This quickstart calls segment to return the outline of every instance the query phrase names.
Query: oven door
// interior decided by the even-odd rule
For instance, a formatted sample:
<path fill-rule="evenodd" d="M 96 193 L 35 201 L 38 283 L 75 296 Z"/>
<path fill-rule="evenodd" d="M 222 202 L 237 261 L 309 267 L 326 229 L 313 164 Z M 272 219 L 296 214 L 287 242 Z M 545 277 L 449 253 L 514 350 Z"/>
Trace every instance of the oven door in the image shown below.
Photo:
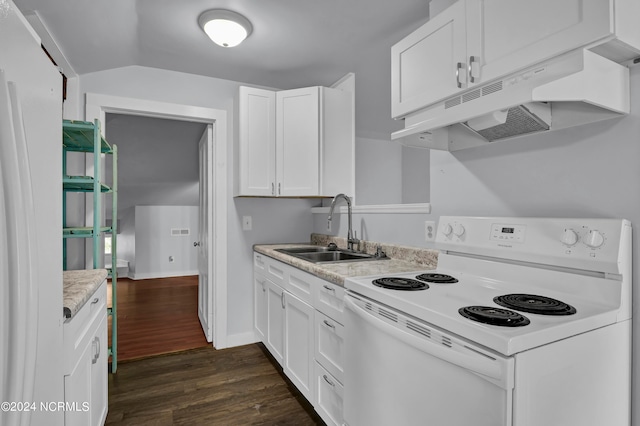
<path fill-rule="evenodd" d="M 434 327 L 349 291 L 345 297 L 345 347 L 344 414 L 345 424 L 349 426 L 397 425 L 478 426 L 510 426 L 512 422 L 512 395 L 514 379 L 514 359 L 502 357 L 454 336 L 447 335 Z"/>

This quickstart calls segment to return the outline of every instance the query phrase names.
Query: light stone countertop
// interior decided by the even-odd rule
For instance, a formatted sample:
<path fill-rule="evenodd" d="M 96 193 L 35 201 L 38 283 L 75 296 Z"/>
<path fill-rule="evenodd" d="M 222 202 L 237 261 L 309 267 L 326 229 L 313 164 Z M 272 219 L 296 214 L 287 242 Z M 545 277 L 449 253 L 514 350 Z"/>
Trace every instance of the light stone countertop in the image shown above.
<path fill-rule="evenodd" d="M 93 270 L 75 270 L 63 272 L 63 314 L 65 318 L 72 318 L 84 305 L 92 296 L 108 275 L 107 270 L 103 269 L 95 269 Z"/>
<path fill-rule="evenodd" d="M 372 260 L 338 263 L 328 263 L 316 264 L 276 251 L 276 249 L 284 248 L 314 246 L 326 246 L 331 242 L 336 243 L 339 248 L 346 248 L 346 239 L 318 234 L 312 234 L 310 243 L 275 244 L 271 245 L 258 244 L 253 247 L 255 251 L 310 273 L 330 282 L 343 286 L 346 278 L 359 276 L 380 275 L 390 275 L 399 273 L 435 269 L 437 265 L 438 250 L 364 241 L 360 248 L 369 253 L 375 253 L 376 246 L 380 245 L 390 259 L 370 261 Z"/>

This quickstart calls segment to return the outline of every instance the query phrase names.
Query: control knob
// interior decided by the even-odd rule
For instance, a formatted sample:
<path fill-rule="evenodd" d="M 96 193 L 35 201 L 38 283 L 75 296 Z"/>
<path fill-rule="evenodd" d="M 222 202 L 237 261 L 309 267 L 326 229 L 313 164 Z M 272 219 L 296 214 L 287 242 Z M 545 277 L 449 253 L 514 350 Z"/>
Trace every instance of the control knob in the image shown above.
<path fill-rule="evenodd" d="M 590 230 L 583 238 L 583 242 L 589 247 L 593 248 L 597 248 L 601 246 L 604 242 L 604 237 L 599 231 L 595 230 Z"/>
<path fill-rule="evenodd" d="M 465 228 L 460 224 L 454 224 L 453 227 L 453 234 L 457 236 L 457 237 L 461 237 L 465 232 Z"/>
<path fill-rule="evenodd" d="M 452 233 L 453 229 L 451 225 L 447 223 L 441 226 L 441 230 L 442 232 L 445 236 L 449 236 Z"/>
<path fill-rule="evenodd" d="M 577 233 L 572 229 L 565 229 L 564 231 L 561 239 L 562 243 L 568 246 L 572 246 L 576 244 L 577 243 L 579 238 Z"/>

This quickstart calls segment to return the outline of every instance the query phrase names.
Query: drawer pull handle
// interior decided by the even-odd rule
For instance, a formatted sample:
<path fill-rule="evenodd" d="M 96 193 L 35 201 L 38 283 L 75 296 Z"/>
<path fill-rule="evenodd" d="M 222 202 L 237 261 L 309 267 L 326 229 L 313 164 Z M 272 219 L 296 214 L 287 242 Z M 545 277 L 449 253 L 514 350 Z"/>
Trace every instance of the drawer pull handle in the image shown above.
<path fill-rule="evenodd" d="M 95 304 L 99 302 L 99 298 L 95 298 L 91 303 L 91 304 Z"/>
<path fill-rule="evenodd" d="M 324 379 L 330 386 L 335 387 L 335 384 L 328 378 L 326 374 L 324 375 L 323 376 Z"/>
<path fill-rule="evenodd" d="M 326 320 L 323 320 L 324 324 L 328 327 L 334 329 L 335 329 L 335 325 L 332 324 Z"/>
<path fill-rule="evenodd" d="M 325 285 L 322 286 L 326 289 L 326 290 L 331 291 L 335 293 L 336 289 L 330 286 L 325 284 Z"/>

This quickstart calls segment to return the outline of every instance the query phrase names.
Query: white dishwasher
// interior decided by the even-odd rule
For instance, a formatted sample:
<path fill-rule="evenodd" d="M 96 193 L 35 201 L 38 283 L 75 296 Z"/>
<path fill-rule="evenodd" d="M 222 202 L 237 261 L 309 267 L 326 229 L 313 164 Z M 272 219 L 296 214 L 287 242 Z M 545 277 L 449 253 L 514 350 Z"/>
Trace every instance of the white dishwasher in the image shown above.
<path fill-rule="evenodd" d="M 458 426 L 468 424 L 476 426 L 510 426 L 510 412 L 513 383 L 513 360 L 500 357 L 436 330 L 432 327 L 361 296 L 347 293 L 345 299 L 346 327 L 345 350 L 346 354 L 345 383 L 345 401 L 344 412 L 345 424 L 350 426 L 401 425 L 417 425 Z"/>

